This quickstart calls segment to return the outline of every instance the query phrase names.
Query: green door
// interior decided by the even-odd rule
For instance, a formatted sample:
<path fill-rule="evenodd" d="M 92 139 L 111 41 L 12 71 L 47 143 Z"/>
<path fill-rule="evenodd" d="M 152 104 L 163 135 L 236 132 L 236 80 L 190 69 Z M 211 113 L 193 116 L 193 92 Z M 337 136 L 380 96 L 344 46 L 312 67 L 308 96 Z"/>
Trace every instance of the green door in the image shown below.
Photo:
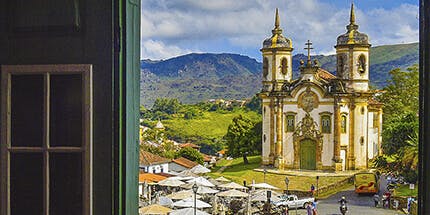
<path fill-rule="evenodd" d="M 300 168 L 302 169 L 315 170 L 316 168 L 316 145 L 314 140 L 309 139 L 305 139 L 301 141 L 300 154 Z"/>

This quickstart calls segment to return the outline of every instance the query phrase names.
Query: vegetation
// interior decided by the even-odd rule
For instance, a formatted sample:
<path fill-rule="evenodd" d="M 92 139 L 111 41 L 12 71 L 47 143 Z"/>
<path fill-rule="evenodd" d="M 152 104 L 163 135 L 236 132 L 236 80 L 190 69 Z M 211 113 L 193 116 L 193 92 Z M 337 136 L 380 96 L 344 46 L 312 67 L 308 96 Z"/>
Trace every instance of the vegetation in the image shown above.
<path fill-rule="evenodd" d="M 177 153 L 177 157 L 183 157 L 196 162 L 200 164 L 203 164 L 204 160 L 203 161 L 203 157 L 201 153 L 195 149 L 190 147 L 184 147 L 186 148 L 181 148 Z"/>
<path fill-rule="evenodd" d="M 405 71 L 399 69 L 395 69 L 390 72 L 392 78 L 388 85 L 384 88 L 385 93 L 378 98 L 384 105 L 383 134 L 382 132 L 383 142 L 382 148 L 385 155 L 376 157 L 373 161 L 374 166 L 384 171 L 392 171 L 397 172 L 404 176 L 406 181 L 410 183 L 415 183 L 417 179 L 418 147 L 418 128 L 419 124 L 418 111 L 419 100 L 418 96 L 419 90 L 419 85 L 418 66 L 416 64 Z"/>
<path fill-rule="evenodd" d="M 249 164 L 244 164 L 243 158 L 238 158 L 228 161 L 223 159 L 218 162 L 216 169 L 213 169 L 211 173 L 208 173 L 209 176 L 216 178 L 222 176 L 242 185 L 245 180 L 249 185 L 253 180 L 256 183 L 261 183 L 265 180 L 266 182 L 279 188 L 282 190 L 286 189 L 285 180 L 286 175 L 278 174 L 273 174 L 268 171 L 265 176 L 263 171 L 254 171 L 261 166 L 261 156 L 249 156 L 248 158 Z M 316 178 L 312 177 L 302 176 L 292 176 L 288 175 L 289 181 L 289 190 L 309 191 L 311 184 L 316 184 Z M 318 183 L 321 187 L 336 183 L 347 178 L 342 176 L 337 177 L 321 176 L 319 179 Z M 222 167 L 227 166 L 225 170 L 222 173 L 216 172 L 217 169 Z"/>
<path fill-rule="evenodd" d="M 179 142 L 192 142 L 201 146 L 201 152 L 208 154 L 214 154 L 218 151 L 226 147 L 224 137 L 233 118 L 241 115 L 249 119 L 253 122 L 261 121 L 261 115 L 247 107 L 241 107 L 240 103 L 234 103 L 227 105 L 224 101 L 212 102 L 204 102 L 192 105 L 180 103 L 177 99 L 160 98 L 156 101 L 151 109 L 146 109 L 141 106 L 141 115 L 143 119 L 141 124 L 152 129 L 160 118 L 166 129 L 162 132 L 149 130 L 146 131 L 144 140 L 152 140 L 156 142 L 162 141 L 160 135 L 163 135 L 163 138 L 173 140 Z"/>
<path fill-rule="evenodd" d="M 235 157 L 243 157 L 244 164 L 248 164 L 248 160 L 247 158 L 248 154 L 253 155 L 261 153 L 261 135 L 262 125 L 261 121 L 256 123 L 252 122 L 249 118 L 240 115 L 233 118 L 232 123 L 229 125 L 227 133 L 224 137 L 228 148 L 228 155 Z"/>

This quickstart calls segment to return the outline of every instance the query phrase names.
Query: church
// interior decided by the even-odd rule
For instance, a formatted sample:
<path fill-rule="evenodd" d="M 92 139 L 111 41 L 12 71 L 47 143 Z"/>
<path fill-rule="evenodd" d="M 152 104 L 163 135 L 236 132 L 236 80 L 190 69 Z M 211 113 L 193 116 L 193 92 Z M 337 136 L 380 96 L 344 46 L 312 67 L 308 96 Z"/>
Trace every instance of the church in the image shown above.
<path fill-rule="evenodd" d="M 376 92 L 369 88 L 369 51 L 371 46 L 367 35 L 358 31 L 358 26 L 355 19 L 354 7 L 352 3 L 349 23 L 346 27 L 347 32 L 338 36 L 335 47 L 337 62 L 336 76 L 320 67 L 317 61 L 310 58 L 311 43 L 309 39 L 305 45 L 308 52 L 307 58 L 300 61 L 300 73 L 298 79 L 293 79 L 292 66 L 293 47 L 291 39 L 283 36 L 279 19 L 278 9 L 276 9 L 275 24 L 271 37 L 264 40 L 261 51 L 263 59 L 262 80 L 262 90 L 258 95 L 262 100 L 262 113 L 263 117 L 262 136 L 262 164 L 272 166 L 281 170 L 293 169 L 308 170 L 327 170 L 338 171 L 362 169 L 369 169 L 369 160 L 381 153 L 382 111 L 382 104 L 373 99 Z"/>

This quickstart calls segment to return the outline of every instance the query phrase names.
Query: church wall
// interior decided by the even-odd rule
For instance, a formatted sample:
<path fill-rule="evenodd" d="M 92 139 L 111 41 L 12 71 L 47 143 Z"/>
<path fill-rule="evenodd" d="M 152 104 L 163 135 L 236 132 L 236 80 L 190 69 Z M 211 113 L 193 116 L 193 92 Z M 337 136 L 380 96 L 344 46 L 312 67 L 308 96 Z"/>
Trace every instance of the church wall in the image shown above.
<path fill-rule="evenodd" d="M 284 160 L 286 167 L 292 167 L 292 166 L 294 162 L 294 155 L 293 136 L 293 132 L 286 132 L 286 129 L 283 130 L 284 133 L 283 138 L 283 148 L 284 148 L 283 152 Z M 298 108 L 297 104 L 289 104 L 283 106 L 283 113 L 285 114 L 288 112 L 293 112 L 297 113 L 301 112 Z M 295 120 L 295 127 L 300 120 L 301 120 L 300 116 L 296 113 Z M 284 128 L 286 128 L 285 124 L 286 124 L 286 120 L 285 117 L 282 123 L 284 124 Z"/>
<path fill-rule="evenodd" d="M 346 125 L 346 131 L 345 133 L 341 133 L 340 138 L 340 144 L 341 146 L 345 146 L 349 145 L 349 119 L 350 121 L 349 113 L 349 109 L 347 105 L 342 105 L 340 109 L 341 117 L 344 113 L 345 114 L 347 122 Z"/>
<path fill-rule="evenodd" d="M 270 146 L 271 142 L 270 137 L 270 112 L 270 103 L 268 99 L 264 99 L 263 102 L 263 111 L 262 109 L 263 118 L 262 125 L 263 132 L 262 133 L 262 156 L 263 164 L 268 164 L 269 162 Z"/>
<path fill-rule="evenodd" d="M 355 110 L 354 109 L 355 119 L 355 123 L 354 128 L 355 126 L 354 135 L 354 145 L 355 159 L 355 168 L 357 169 L 361 169 L 366 168 L 367 158 L 367 139 L 368 141 L 367 134 L 367 125 L 368 127 L 367 118 L 368 114 L 367 113 L 367 109 L 366 104 L 357 104 Z"/>

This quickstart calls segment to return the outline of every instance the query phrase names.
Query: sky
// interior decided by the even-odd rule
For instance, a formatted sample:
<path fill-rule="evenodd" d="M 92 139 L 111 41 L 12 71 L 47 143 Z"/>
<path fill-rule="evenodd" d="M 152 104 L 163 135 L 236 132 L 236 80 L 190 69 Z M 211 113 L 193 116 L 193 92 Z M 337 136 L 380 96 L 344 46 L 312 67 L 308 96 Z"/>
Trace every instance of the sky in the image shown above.
<path fill-rule="evenodd" d="M 333 54 L 337 36 L 346 32 L 345 26 L 349 24 L 349 17 L 351 0 L 142 0 L 141 21 L 141 59 L 164 60 L 186 54 L 193 53 L 233 53 L 249 56 L 261 62 L 261 54 L 260 50 L 264 39 L 271 37 L 274 24 L 275 9 L 279 7 L 280 25 L 283 30 L 283 35 L 292 40 L 294 49 L 293 54 L 304 53 L 304 43 L 309 39 L 313 44 L 312 54 Z M 418 0 L 354 0 L 356 22 L 359 26 L 359 31 L 368 35 L 372 46 L 417 42 L 419 38 Z"/>

